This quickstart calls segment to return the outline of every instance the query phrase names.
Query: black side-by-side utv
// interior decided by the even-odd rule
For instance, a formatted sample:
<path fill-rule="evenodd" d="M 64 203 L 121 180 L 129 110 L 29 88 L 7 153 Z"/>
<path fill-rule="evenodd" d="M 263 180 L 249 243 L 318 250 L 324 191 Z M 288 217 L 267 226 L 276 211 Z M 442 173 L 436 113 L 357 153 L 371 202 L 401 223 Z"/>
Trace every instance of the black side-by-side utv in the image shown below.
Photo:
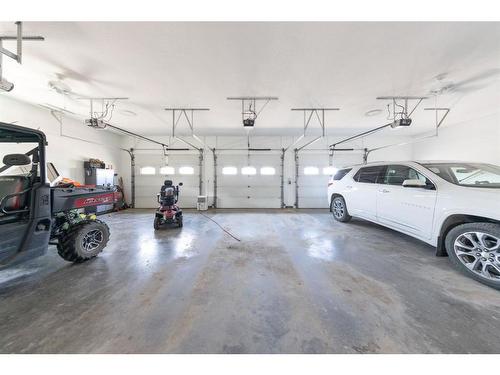
<path fill-rule="evenodd" d="M 47 144 L 44 133 L 40 131 L 0 122 L 0 153 L 3 159 L 3 166 L 0 162 L 0 269 L 44 254 L 47 250 L 50 243 L 56 245 L 59 255 L 67 261 L 81 262 L 94 257 L 103 250 L 109 240 L 109 228 L 105 223 L 97 219 L 95 215 L 87 215 L 82 212 L 82 208 L 115 203 L 119 197 L 114 188 L 98 188 L 76 187 L 72 188 L 50 187 L 46 180 L 45 148 Z"/>

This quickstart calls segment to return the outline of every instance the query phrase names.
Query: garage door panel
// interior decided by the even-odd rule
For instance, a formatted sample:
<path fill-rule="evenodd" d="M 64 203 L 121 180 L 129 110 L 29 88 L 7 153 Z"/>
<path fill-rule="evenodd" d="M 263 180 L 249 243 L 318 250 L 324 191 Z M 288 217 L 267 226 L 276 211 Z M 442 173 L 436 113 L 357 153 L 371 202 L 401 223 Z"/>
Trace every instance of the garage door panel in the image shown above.
<path fill-rule="evenodd" d="M 313 151 L 311 150 L 299 153 L 298 197 L 300 208 L 328 208 L 328 200 L 326 199 L 329 176 L 323 173 L 323 168 L 327 167 L 330 163 L 328 151 Z M 344 153 L 342 154 L 335 154 L 333 162 L 333 166 L 339 168 L 351 165 L 362 163 L 362 154 L 356 153 Z M 308 167 L 316 167 L 318 174 L 310 175 L 306 175 L 303 170 Z"/>
<path fill-rule="evenodd" d="M 158 205 L 157 196 L 163 183 L 163 179 L 158 180 L 156 184 L 148 185 L 136 185 L 136 207 L 141 208 L 156 208 Z M 196 203 L 198 194 L 198 187 L 194 188 L 184 187 L 180 187 L 179 204 L 182 207 L 188 208 L 192 208 L 196 207 Z"/>
<path fill-rule="evenodd" d="M 159 172 L 161 167 L 165 165 L 165 161 L 163 155 L 138 153 L 136 156 L 136 207 L 141 208 L 155 208 L 158 206 L 157 195 L 166 179 L 170 179 L 176 185 L 182 182 L 184 186 L 180 187 L 179 205 L 184 208 L 195 208 L 199 191 L 199 154 L 181 154 L 169 155 L 169 159 L 168 166 L 176 168 L 174 175 L 161 175 Z M 146 166 L 153 166 L 156 170 L 156 175 L 140 175 L 141 168 Z M 179 174 L 179 167 L 192 167 L 195 173 L 191 175 L 183 175 Z"/>
<path fill-rule="evenodd" d="M 220 182 L 220 186 L 243 185 L 249 185 L 272 186 L 276 187 L 276 184 L 280 184 L 280 176 L 241 176 L 243 175 L 230 176 L 218 175 L 218 181 Z"/>
<path fill-rule="evenodd" d="M 299 156 L 299 167 L 298 190 L 299 208 L 324 208 L 327 206 L 325 197 L 326 195 L 329 176 L 323 174 L 323 169 L 329 165 L 329 158 L 327 150 L 315 153 L 301 153 Z M 314 167 L 318 169 L 318 175 L 305 175 L 304 170 L 308 167 Z"/>
<path fill-rule="evenodd" d="M 302 196 L 300 199 L 300 208 L 324 208 L 327 206 L 325 202 L 326 202 L 326 198 L 323 199 L 323 204 L 319 203 L 319 202 L 317 197 L 312 197 Z"/>
<path fill-rule="evenodd" d="M 280 199 L 280 195 L 277 196 L 276 187 L 268 187 L 249 188 L 233 187 L 221 187 L 219 190 L 221 194 L 224 199 L 228 196 L 235 197 L 242 197 L 246 198 L 249 196 L 253 198 L 265 198 Z"/>
<path fill-rule="evenodd" d="M 221 206 L 222 199 L 218 200 L 220 208 L 280 208 L 280 199 L 274 199 L 269 197 L 258 199 L 252 199 L 252 198 L 244 200 L 246 197 L 241 197 L 226 196 L 224 199 L 224 207 Z"/>
<path fill-rule="evenodd" d="M 218 208 L 281 208 L 281 200 L 280 155 L 275 153 L 271 154 L 266 154 L 252 154 L 249 159 L 247 154 L 222 154 L 218 156 L 217 181 Z M 242 167 L 251 166 L 256 169 L 256 175 L 241 175 Z M 221 170 L 225 167 L 233 167 L 237 168 L 237 175 L 223 175 Z M 275 171 L 275 175 L 260 175 L 261 167 L 272 167 Z"/>

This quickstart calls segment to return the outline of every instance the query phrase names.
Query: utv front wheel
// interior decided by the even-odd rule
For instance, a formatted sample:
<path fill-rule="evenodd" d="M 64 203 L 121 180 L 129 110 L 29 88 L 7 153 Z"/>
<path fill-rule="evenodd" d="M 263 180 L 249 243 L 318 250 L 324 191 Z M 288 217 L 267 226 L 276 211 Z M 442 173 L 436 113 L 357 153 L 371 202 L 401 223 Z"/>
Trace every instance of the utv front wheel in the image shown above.
<path fill-rule="evenodd" d="M 75 225 L 66 232 L 66 234 L 60 237 L 57 247 L 59 255 L 64 259 L 68 261 L 77 263 L 85 261 L 98 255 L 106 246 L 110 235 L 108 226 L 103 222 L 99 220 L 93 220 L 80 223 Z"/>

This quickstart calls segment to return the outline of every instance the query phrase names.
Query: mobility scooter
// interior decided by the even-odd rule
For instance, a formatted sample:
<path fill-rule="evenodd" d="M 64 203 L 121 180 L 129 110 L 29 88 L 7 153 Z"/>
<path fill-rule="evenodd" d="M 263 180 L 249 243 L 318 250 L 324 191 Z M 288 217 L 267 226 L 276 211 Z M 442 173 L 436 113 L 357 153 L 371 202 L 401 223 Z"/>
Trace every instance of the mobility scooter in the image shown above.
<path fill-rule="evenodd" d="M 165 180 L 164 184 L 161 188 L 161 192 L 157 194 L 158 202 L 160 205 L 155 213 L 154 224 L 154 229 L 157 230 L 164 224 L 174 224 L 179 227 L 183 227 L 183 220 L 182 211 L 177 205 L 179 194 L 179 186 L 183 185 L 182 181 L 178 186 L 173 186 L 173 182 L 170 180 Z"/>

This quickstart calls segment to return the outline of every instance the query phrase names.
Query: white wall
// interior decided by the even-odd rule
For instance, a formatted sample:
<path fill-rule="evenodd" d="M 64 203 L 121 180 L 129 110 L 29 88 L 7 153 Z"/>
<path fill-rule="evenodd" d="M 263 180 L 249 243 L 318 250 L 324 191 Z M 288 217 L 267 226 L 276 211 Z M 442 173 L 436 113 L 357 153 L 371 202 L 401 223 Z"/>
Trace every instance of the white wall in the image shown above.
<path fill-rule="evenodd" d="M 496 113 L 485 117 L 479 118 L 473 121 L 468 121 L 449 125 L 445 124 L 440 128 L 438 137 L 419 142 L 412 145 L 412 158 L 419 160 L 454 160 L 484 162 L 500 165 L 500 113 Z"/>
<path fill-rule="evenodd" d="M 122 160 L 126 153 L 119 150 L 122 136 L 105 131 L 99 131 L 86 127 L 83 122 L 70 118 L 64 118 L 62 128 L 56 119 L 50 114 L 49 110 L 13 99 L 6 94 L 0 94 L 0 122 L 11 123 L 18 125 L 42 130 L 45 134 L 48 142 L 47 153 L 47 162 L 52 162 L 62 176 L 71 178 L 83 183 L 84 179 L 83 161 L 93 158 L 97 158 L 112 166 L 119 175 L 121 171 Z"/>

